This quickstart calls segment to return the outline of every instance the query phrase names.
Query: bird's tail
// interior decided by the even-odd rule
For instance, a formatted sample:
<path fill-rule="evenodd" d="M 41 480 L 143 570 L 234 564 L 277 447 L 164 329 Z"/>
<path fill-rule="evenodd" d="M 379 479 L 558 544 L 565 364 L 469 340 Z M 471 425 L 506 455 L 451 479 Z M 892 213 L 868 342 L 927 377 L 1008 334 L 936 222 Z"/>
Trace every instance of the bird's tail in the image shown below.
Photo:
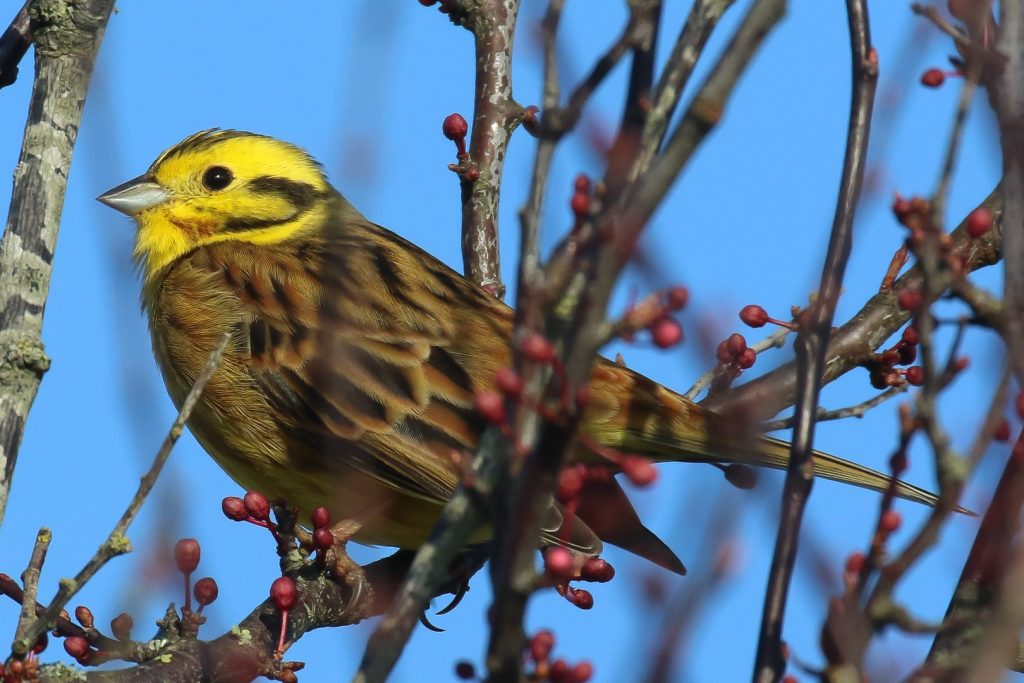
<path fill-rule="evenodd" d="M 700 462 L 720 464 L 738 464 L 785 469 L 789 463 L 790 444 L 782 440 L 750 433 L 748 429 L 709 411 L 649 379 L 618 365 L 604 363 L 594 371 L 591 396 L 600 395 L 602 403 L 590 406 L 584 423 L 588 426 L 589 437 L 599 444 L 626 452 L 642 454 L 660 462 Z M 890 476 L 851 461 L 820 451 L 814 451 L 814 475 L 879 492 L 889 490 Z M 932 506 L 937 503 L 937 495 L 906 482 L 896 481 L 894 493 L 901 498 Z M 595 385 L 602 385 L 600 393 L 593 390 Z"/>

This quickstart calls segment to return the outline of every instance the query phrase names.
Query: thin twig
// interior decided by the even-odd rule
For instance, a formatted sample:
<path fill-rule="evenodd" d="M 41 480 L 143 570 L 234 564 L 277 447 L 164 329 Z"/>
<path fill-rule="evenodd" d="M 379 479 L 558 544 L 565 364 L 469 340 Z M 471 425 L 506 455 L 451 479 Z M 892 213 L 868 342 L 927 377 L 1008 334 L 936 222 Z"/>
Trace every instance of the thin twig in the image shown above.
<path fill-rule="evenodd" d="M 704 48 L 724 12 L 733 4 L 734 0 L 699 0 L 693 4 L 687 20 L 674 45 L 651 96 L 651 108 L 645 124 L 640 144 L 641 150 L 630 173 L 630 179 L 634 179 L 647 170 L 659 151 L 670 121 L 681 98 L 698 59 L 703 53 Z"/>
<path fill-rule="evenodd" d="M 860 418 L 873 408 L 905 392 L 909 385 L 905 383 L 890 388 L 860 403 L 842 408 L 829 410 L 819 407 L 815 418 L 816 422 L 822 422 L 850 418 Z M 774 431 L 792 428 L 795 423 L 795 416 L 783 419 L 769 422 L 762 425 L 763 431 Z"/>
<path fill-rule="evenodd" d="M 720 121 L 735 86 L 769 31 L 784 15 L 786 0 L 764 0 L 752 6 L 726 50 L 686 111 L 680 123 L 667 141 L 661 154 L 651 165 L 648 171 L 638 177 L 636 187 L 627 193 L 624 214 L 641 223 L 646 222 L 660 203 L 699 145 Z"/>
<path fill-rule="evenodd" d="M 467 10 L 466 26 L 472 31 L 475 41 L 476 80 L 473 124 L 469 153 L 472 165 L 480 174 L 474 181 L 464 176 L 461 181 L 463 210 L 462 231 L 462 247 L 464 271 L 469 279 L 501 298 L 506 290 L 501 278 L 498 236 L 498 214 L 501 184 L 506 153 L 512 132 L 522 122 L 523 110 L 512 98 L 512 51 L 520 0 L 482 0 Z"/>
<path fill-rule="evenodd" d="M 61 580 L 59 590 L 42 616 L 36 619 L 20 638 L 15 641 L 15 651 L 27 650 L 39 635 L 51 626 L 72 597 L 111 559 L 131 551 L 131 544 L 126 535 L 128 529 L 138 514 L 154 485 L 210 379 L 219 366 L 223 354 L 230 340 L 230 333 L 225 333 L 211 352 L 208 359 L 182 404 L 178 414 L 157 452 L 149 469 L 142 478 L 135 494 L 114 528 L 94 555 L 71 580 Z"/>
<path fill-rule="evenodd" d="M 871 45 L 866 0 L 847 0 L 852 60 L 852 99 L 845 157 L 837 207 L 817 298 L 801 317 L 799 333 L 795 343 L 798 388 L 793 441 L 783 494 L 782 508 L 771 569 L 768 581 L 753 680 L 762 683 L 771 683 L 779 678 L 786 665 L 781 646 L 782 626 L 791 575 L 796 559 L 798 538 L 803 512 L 813 479 L 813 435 L 826 351 L 831 333 L 832 322 L 852 244 L 853 221 L 862 186 L 867 152 L 873 103 L 877 82 L 877 57 Z"/>
<path fill-rule="evenodd" d="M 24 657 L 35 642 L 35 638 L 28 639 L 31 627 L 36 618 L 35 607 L 40 575 L 52 537 L 51 530 L 42 527 L 37 534 L 33 550 L 28 565 L 22 574 L 23 594 L 21 602 L 21 611 L 11 651 L 19 658 Z M 21 648 L 18 643 L 27 643 L 27 647 Z"/>

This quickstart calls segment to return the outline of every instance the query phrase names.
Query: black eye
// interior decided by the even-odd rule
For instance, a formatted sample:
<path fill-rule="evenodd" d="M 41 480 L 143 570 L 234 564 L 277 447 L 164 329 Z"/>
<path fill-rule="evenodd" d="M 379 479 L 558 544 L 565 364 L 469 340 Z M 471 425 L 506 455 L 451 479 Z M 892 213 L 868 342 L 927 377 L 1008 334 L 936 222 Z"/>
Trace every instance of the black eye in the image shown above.
<path fill-rule="evenodd" d="M 233 180 L 233 175 L 229 169 L 221 166 L 214 166 L 209 168 L 204 172 L 202 180 L 204 186 L 209 190 L 216 191 L 226 188 Z"/>

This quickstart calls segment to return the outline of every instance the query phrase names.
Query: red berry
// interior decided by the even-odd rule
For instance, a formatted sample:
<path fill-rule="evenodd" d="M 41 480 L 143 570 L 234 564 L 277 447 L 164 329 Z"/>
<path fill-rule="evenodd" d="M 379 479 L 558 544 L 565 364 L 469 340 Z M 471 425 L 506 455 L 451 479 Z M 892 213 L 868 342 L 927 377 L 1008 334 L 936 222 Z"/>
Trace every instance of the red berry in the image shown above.
<path fill-rule="evenodd" d="M 598 558 L 590 558 L 584 562 L 581 569 L 580 576 L 581 580 L 593 582 L 604 583 L 609 581 L 614 577 L 615 573 L 614 567 L 605 560 Z"/>
<path fill-rule="evenodd" d="M 681 285 L 677 285 L 669 288 L 666 292 L 666 296 L 667 306 L 672 310 L 678 310 L 684 308 L 688 302 L 689 298 L 689 293 L 687 288 Z"/>
<path fill-rule="evenodd" d="M 733 359 L 728 347 L 726 339 L 720 342 L 716 348 L 716 359 L 718 363 L 723 365 L 731 363 Z"/>
<path fill-rule="evenodd" d="M 646 458 L 639 456 L 625 456 L 620 463 L 623 471 L 632 484 L 639 486 L 647 486 L 651 484 L 657 479 L 658 473 L 652 462 Z"/>
<path fill-rule="evenodd" d="M 900 223 L 904 222 L 912 210 L 912 205 L 910 201 L 897 193 L 894 198 L 892 206 L 892 210 L 895 216 Z"/>
<path fill-rule="evenodd" d="M 270 597 L 275 606 L 278 610 L 285 611 L 290 609 L 295 604 L 297 597 L 297 591 L 295 583 L 290 577 L 283 576 L 276 579 L 272 584 L 270 590 Z"/>
<path fill-rule="evenodd" d="M 492 424 L 501 424 L 505 422 L 504 400 L 502 396 L 495 392 L 483 390 L 477 393 L 474 399 L 474 406 L 476 411 L 488 422 Z"/>
<path fill-rule="evenodd" d="M 222 501 L 222 512 L 227 518 L 236 521 L 242 521 L 248 518 L 248 513 L 242 499 L 237 497 L 225 497 Z"/>
<path fill-rule="evenodd" d="M 738 366 L 742 369 L 747 369 L 753 366 L 756 361 L 757 355 L 756 351 L 752 348 L 747 347 L 737 360 Z"/>
<path fill-rule="evenodd" d="M 566 548 L 559 546 L 552 546 L 545 550 L 544 556 L 545 570 L 547 574 L 556 579 L 563 580 L 573 578 L 575 571 L 573 559 L 571 552 Z"/>
<path fill-rule="evenodd" d="M 257 520 L 264 521 L 268 521 L 270 517 L 270 506 L 266 496 L 259 492 L 255 491 L 248 491 L 245 495 L 243 501 L 249 516 Z"/>
<path fill-rule="evenodd" d="M 915 311 L 921 306 L 922 300 L 920 292 L 916 289 L 909 288 L 905 288 L 900 290 L 897 296 L 897 304 L 900 309 L 910 311 Z"/>
<path fill-rule="evenodd" d="M 587 194 L 579 192 L 575 192 L 571 198 L 570 207 L 574 215 L 578 218 L 586 217 L 590 212 L 590 198 Z"/>
<path fill-rule="evenodd" d="M 75 618 L 84 628 L 89 629 L 94 628 L 94 618 L 89 608 L 80 605 L 75 608 Z"/>
<path fill-rule="evenodd" d="M 747 343 L 743 335 L 737 333 L 732 333 L 726 340 L 726 344 L 731 355 L 734 359 L 738 359 L 747 349 Z"/>
<path fill-rule="evenodd" d="M 908 365 L 914 362 L 917 356 L 916 345 L 905 343 L 900 343 L 896 348 L 899 364 Z"/>
<path fill-rule="evenodd" d="M 549 671 L 548 678 L 551 683 L 571 683 L 571 668 L 566 660 L 562 659 L 558 659 L 551 663 Z"/>
<path fill-rule="evenodd" d="M 762 307 L 757 305 L 747 305 L 740 311 L 739 316 L 743 323 L 753 328 L 759 328 L 764 326 L 768 321 L 769 317 L 766 310 Z"/>
<path fill-rule="evenodd" d="M 922 75 L 920 81 L 925 87 L 936 88 L 942 85 L 945 79 L 945 74 L 939 69 L 933 68 L 925 71 Z"/>
<path fill-rule="evenodd" d="M 858 551 L 850 554 L 847 558 L 845 564 L 845 572 L 849 574 L 855 574 L 860 573 L 864 565 L 865 557 L 863 553 Z"/>
<path fill-rule="evenodd" d="M 80 659 L 90 652 L 90 648 L 89 643 L 85 638 L 77 636 L 71 636 L 64 639 L 63 646 L 68 655 L 76 659 Z"/>
<path fill-rule="evenodd" d="M 457 113 L 453 113 L 445 118 L 442 125 L 442 132 L 447 139 L 452 140 L 464 139 L 468 132 L 468 123 L 464 117 Z"/>
<path fill-rule="evenodd" d="M 663 317 L 653 322 L 649 327 L 652 337 L 653 343 L 660 348 L 664 349 L 673 347 L 681 342 L 683 338 L 683 330 L 681 324 L 673 318 L 667 317 Z"/>
<path fill-rule="evenodd" d="M 311 515 L 311 519 L 314 529 L 330 526 L 330 511 L 325 507 L 321 506 L 314 509 Z"/>
<path fill-rule="evenodd" d="M 456 663 L 455 670 L 455 675 L 462 680 L 472 680 L 476 678 L 475 666 L 471 662 L 465 661 L 460 661 Z"/>
<path fill-rule="evenodd" d="M 534 332 L 528 334 L 522 341 L 519 348 L 525 357 L 535 362 L 544 363 L 549 363 L 553 361 L 555 357 L 554 349 L 550 342 L 544 337 L 538 333 Z"/>
<path fill-rule="evenodd" d="M 174 548 L 174 556 L 178 569 L 183 573 L 191 573 L 196 569 L 199 563 L 201 554 L 200 545 L 196 539 L 190 538 L 178 540 Z"/>
<path fill-rule="evenodd" d="M 993 221 L 993 215 L 991 210 L 985 207 L 978 207 L 967 216 L 966 223 L 967 232 L 972 238 L 977 238 L 984 234 L 991 228 Z"/>
<path fill-rule="evenodd" d="M 552 631 L 544 629 L 539 631 L 530 639 L 529 646 L 531 658 L 536 662 L 542 662 L 547 660 L 555 643 L 555 637 Z"/>
<path fill-rule="evenodd" d="M 894 510 L 888 510 L 883 513 L 879 523 L 879 528 L 882 532 L 887 534 L 895 532 L 901 525 L 902 521 L 900 513 Z"/>
<path fill-rule="evenodd" d="M 919 336 L 916 328 L 912 326 L 907 326 L 909 327 L 905 328 L 902 334 L 902 340 L 907 343 L 915 345 L 919 343 Z"/>
<path fill-rule="evenodd" d="M 582 610 L 588 610 L 592 608 L 594 604 L 593 596 L 590 592 L 584 589 L 579 589 L 571 588 L 566 592 L 566 596 L 570 603 Z"/>
<path fill-rule="evenodd" d="M 205 606 L 210 604 L 216 600 L 219 594 L 219 588 L 217 583 L 212 577 L 206 577 L 197 581 L 194 586 L 193 593 L 197 603 L 201 606 Z"/>
<path fill-rule="evenodd" d="M 330 529 L 326 527 L 320 527 L 315 529 L 312 535 L 313 544 L 318 550 L 325 551 L 332 547 L 335 541 L 335 539 Z"/>
<path fill-rule="evenodd" d="M 513 398 L 518 398 L 521 394 L 523 390 L 523 381 L 520 375 L 511 368 L 507 367 L 503 367 L 498 370 L 495 375 L 495 382 L 501 392 Z"/>
<path fill-rule="evenodd" d="M 127 641 L 131 639 L 131 630 L 134 624 L 131 616 L 126 613 L 121 613 L 111 621 L 111 630 L 113 634 L 118 640 Z"/>
<path fill-rule="evenodd" d="M 583 174 L 579 174 L 574 181 L 574 189 L 576 193 L 585 194 L 590 193 L 591 183 L 588 177 Z"/>
<path fill-rule="evenodd" d="M 1004 418 L 996 428 L 993 434 L 993 439 L 999 442 L 1006 442 L 1010 437 L 1010 426 L 1008 421 Z"/>
<path fill-rule="evenodd" d="M 586 661 L 577 663 L 573 668 L 572 671 L 571 679 L 573 683 L 586 683 L 593 677 L 594 668 L 592 664 Z"/>
<path fill-rule="evenodd" d="M 424 6 L 428 6 L 428 7 L 436 3 L 438 1 L 436 0 L 419 0 L 420 4 Z"/>
<path fill-rule="evenodd" d="M 924 371 L 922 366 L 911 366 L 905 371 L 905 376 L 908 383 L 914 386 L 923 386 L 925 379 Z"/>

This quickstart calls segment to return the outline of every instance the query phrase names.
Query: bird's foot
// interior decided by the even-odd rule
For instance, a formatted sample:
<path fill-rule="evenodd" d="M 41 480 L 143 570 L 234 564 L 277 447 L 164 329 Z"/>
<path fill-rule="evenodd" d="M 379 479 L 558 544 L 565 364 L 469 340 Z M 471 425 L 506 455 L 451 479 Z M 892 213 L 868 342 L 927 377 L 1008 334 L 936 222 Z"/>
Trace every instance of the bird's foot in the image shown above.
<path fill-rule="evenodd" d="M 359 530 L 361 524 L 352 520 L 344 520 L 331 527 L 331 532 L 334 537 L 334 542 L 325 554 L 325 562 L 335 577 L 341 580 L 350 591 L 349 601 L 341 616 L 347 623 L 355 623 L 369 616 L 374 598 L 374 592 L 363 568 L 348 555 L 346 546 L 351 537 Z"/>

